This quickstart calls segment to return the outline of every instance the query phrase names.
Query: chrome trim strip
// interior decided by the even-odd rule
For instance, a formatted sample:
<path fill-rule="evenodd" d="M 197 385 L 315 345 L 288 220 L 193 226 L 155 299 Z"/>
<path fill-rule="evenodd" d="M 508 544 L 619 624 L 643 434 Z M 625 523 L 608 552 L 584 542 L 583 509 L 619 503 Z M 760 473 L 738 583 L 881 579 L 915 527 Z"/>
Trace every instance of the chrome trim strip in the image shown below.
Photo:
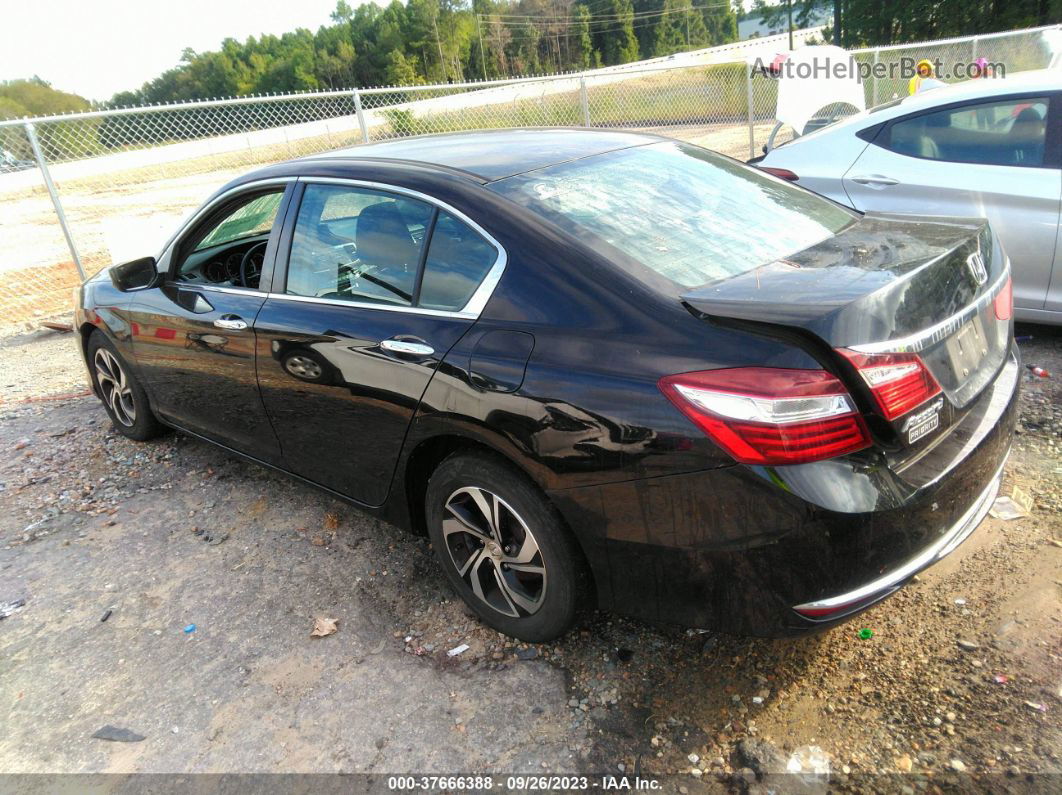
<path fill-rule="evenodd" d="M 923 330 L 902 338 L 880 342 L 849 346 L 848 349 L 862 353 L 917 353 L 948 337 L 979 312 L 999 294 L 1011 272 L 1009 257 L 1000 276 L 987 291 L 973 302 L 943 321 Z"/>
<path fill-rule="evenodd" d="M 988 513 L 1000 488 L 1004 466 L 1010 452 L 1009 448 L 1002 462 L 988 485 L 964 514 L 942 537 L 900 567 L 857 589 L 833 597 L 793 606 L 796 611 L 836 608 L 859 603 L 896 586 L 901 582 L 949 554 L 972 533 Z M 826 616 L 823 620 L 834 617 Z"/>
<path fill-rule="evenodd" d="M 424 193 L 414 190 L 382 183 L 350 178 L 314 177 L 305 176 L 298 178 L 300 182 L 307 184 L 331 184 L 345 186 L 363 187 L 374 190 L 405 195 L 428 203 L 453 215 L 471 227 L 494 247 L 498 253 L 497 259 L 467 303 L 458 311 L 433 310 L 407 307 L 390 307 L 386 305 L 368 304 L 340 301 L 343 305 L 396 310 L 450 317 L 478 318 L 501 278 L 507 263 L 507 253 L 503 246 L 479 224 L 459 210 L 444 202 Z M 297 297 L 285 295 L 283 297 L 292 298 Z"/>
<path fill-rule="evenodd" d="M 244 295 L 259 295 L 265 298 L 266 294 L 254 288 L 228 287 L 211 284 L 192 282 L 183 282 L 177 281 L 171 283 L 181 287 L 198 288 L 207 291 L 213 292 L 239 294 Z"/>
<path fill-rule="evenodd" d="M 349 308 L 368 309 L 433 316 L 476 320 L 479 315 L 466 312 L 453 312 L 441 310 L 434 310 L 408 306 L 370 303 L 318 297 L 294 295 L 270 292 L 264 296 L 271 300 L 282 300 L 347 307 Z"/>

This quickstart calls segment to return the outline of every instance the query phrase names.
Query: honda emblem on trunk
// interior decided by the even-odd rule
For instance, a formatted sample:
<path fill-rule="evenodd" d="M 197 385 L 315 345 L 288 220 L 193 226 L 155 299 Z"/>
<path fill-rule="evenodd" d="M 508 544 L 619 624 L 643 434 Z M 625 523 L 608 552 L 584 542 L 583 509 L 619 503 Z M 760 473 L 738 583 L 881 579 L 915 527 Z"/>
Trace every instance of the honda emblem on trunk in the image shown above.
<path fill-rule="evenodd" d="M 976 251 L 968 256 L 966 263 L 971 275 L 978 286 L 983 285 L 987 280 L 988 276 L 987 269 L 980 251 Z"/>

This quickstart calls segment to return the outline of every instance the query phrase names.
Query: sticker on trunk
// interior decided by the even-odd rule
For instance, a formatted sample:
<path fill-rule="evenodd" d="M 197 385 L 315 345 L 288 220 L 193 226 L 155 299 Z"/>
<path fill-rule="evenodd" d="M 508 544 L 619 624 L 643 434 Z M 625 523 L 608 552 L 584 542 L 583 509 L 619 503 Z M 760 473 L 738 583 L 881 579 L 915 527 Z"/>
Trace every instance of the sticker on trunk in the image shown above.
<path fill-rule="evenodd" d="M 939 414 L 943 404 L 943 400 L 939 398 L 929 406 L 908 417 L 903 426 L 903 430 L 907 433 L 907 442 L 911 444 L 935 430 L 939 427 Z"/>

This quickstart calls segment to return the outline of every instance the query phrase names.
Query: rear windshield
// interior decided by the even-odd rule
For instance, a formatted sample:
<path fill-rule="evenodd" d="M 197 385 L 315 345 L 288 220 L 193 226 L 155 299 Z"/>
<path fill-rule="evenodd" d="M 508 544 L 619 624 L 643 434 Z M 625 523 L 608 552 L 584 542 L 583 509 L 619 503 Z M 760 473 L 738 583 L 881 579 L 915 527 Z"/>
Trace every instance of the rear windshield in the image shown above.
<path fill-rule="evenodd" d="M 691 288 L 733 276 L 800 251 L 837 233 L 853 221 L 855 214 L 807 191 L 703 149 L 678 142 L 664 142 L 596 155 L 494 182 L 491 188 L 545 217 L 599 250 L 622 267 L 633 261 L 682 288 Z"/>

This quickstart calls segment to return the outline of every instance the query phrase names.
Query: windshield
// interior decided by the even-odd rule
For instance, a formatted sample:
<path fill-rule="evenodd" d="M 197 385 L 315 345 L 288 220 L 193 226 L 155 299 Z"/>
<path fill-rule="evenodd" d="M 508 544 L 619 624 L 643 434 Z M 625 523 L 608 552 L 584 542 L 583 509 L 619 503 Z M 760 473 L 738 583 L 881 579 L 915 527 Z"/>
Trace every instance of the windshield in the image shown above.
<path fill-rule="evenodd" d="M 799 251 L 837 233 L 855 219 L 855 214 L 807 191 L 701 148 L 677 142 L 667 142 L 615 151 L 541 169 L 495 182 L 489 187 L 554 222 L 599 249 L 620 267 L 627 265 L 628 258 L 684 289 L 733 276 Z"/>

